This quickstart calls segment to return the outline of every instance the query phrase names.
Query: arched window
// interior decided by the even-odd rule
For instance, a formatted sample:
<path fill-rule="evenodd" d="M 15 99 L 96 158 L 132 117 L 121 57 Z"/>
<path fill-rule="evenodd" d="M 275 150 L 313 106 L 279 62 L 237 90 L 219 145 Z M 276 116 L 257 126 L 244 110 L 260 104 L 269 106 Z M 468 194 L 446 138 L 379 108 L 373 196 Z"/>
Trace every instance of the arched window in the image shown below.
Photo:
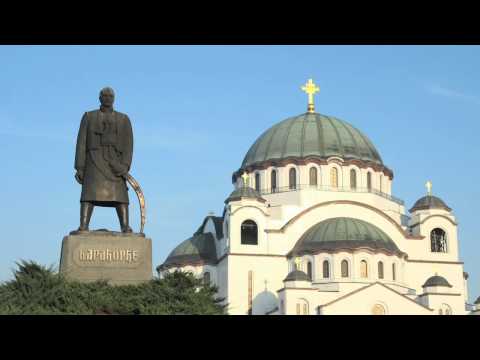
<path fill-rule="evenodd" d="M 209 273 L 208 271 L 203 274 L 203 282 L 205 285 L 209 285 L 210 283 L 210 271 Z"/>
<path fill-rule="evenodd" d="M 439 228 L 436 228 L 431 231 L 431 251 L 434 252 L 447 252 L 447 243 L 446 234 L 443 230 Z"/>
<path fill-rule="evenodd" d="M 296 189 L 296 169 L 294 168 L 290 168 L 289 173 L 289 188 L 292 189 Z"/>
<path fill-rule="evenodd" d="M 258 230 L 257 225 L 254 221 L 250 220 L 245 220 L 241 225 L 241 244 L 252 245 L 257 245 L 258 243 Z"/>
<path fill-rule="evenodd" d="M 346 278 L 349 277 L 349 268 L 348 261 L 346 260 L 342 260 L 341 265 L 341 276 L 342 278 Z"/>
<path fill-rule="evenodd" d="M 438 311 L 439 315 L 452 315 L 452 311 L 450 306 L 447 304 L 441 304 L 441 305 Z"/>
<path fill-rule="evenodd" d="M 380 175 L 379 188 L 380 192 L 383 192 L 382 188 L 383 190 L 382 182 L 383 184 L 383 175 Z"/>
<path fill-rule="evenodd" d="M 369 171 L 367 174 L 367 187 L 368 191 L 371 191 L 372 189 L 372 179 L 371 174 Z"/>
<path fill-rule="evenodd" d="M 308 304 L 305 300 L 301 299 L 299 299 L 296 305 L 296 314 L 299 315 L 308 315 L 309 313 L 309 308 Z"/>
<path fill-rule="evenodd" d="M 271 190 L 272 192 L 276 192 L 277 186 L 277 174 L 276 170 L 272 170 L 271 175 Z"/>
<path fill-rule="evenodd" d="M 308 275 L 311 280 L 312 278 L 312 264 L 309 260 L 307 263 L 307 275 Z"/>
<path fill-rule="evenodd" d="M 338 171 L 336 167 L 332 167 L 330 173 L 330 181 L 331 187 L 337 188 L 338 186 Z"/>
<path fill-rule="evenodd" d="M 357 185 L 357 180 L 356 173 L 355 169 L 351 169 L 350 172 L 350 188 L 354 190 L 356 189 Z"/>
<path fill-rule="evenodd" d="M 368 266 L 366 261 L 364 260 L 363 259 L 360 263 L 360 276 L 363 278 L 368 278 Z"/>
<path fill-rule="evenodd" d="M 396 281 L 396 265 L 394 264 L 392 264 L 392 280 L 395 281 Z"/>
<path fill-rule="evenodd" d="M 330 271 L 329 262 L 330 261 L 326 260 L 324 261 L 323 262 L 323 278 L 330 278 Z"/>
<path fill-rule="evenodd" d="M 380 279 L 384 279 L 384 266 L 383 262 L 379 261 L 381 262 L 378 262 L 378 278 Z"/>
<path fill-rule="evenodd" d="M 258 192 L 260 192 L 261 184 L 260 178 L 260 174 L 258 171 L 255 175 L 255 190 Z"/>
<path fill-rule="evenodd" d="M 372 315 L 385 315 L 386 313 L 385 307 L 380 304 L 375 304 L 372 308 Z"/>
<path fill-rule="evenodd" d="M 317 168 L 313 166 L 312 166 L 309 171 L 309 182 L 310 186 L 316 186 L 318 185 L 317 172 Z"/>

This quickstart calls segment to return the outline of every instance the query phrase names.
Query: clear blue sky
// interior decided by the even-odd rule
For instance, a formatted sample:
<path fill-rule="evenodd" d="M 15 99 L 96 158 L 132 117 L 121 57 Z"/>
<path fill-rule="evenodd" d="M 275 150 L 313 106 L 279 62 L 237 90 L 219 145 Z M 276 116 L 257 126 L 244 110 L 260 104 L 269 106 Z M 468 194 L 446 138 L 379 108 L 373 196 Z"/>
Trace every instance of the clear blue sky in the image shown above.
<path fill-rule="evenodd" d="M 146 234 L 153 239 L 154 266 L 160 264 L 175 246 L 194 232 L 210 210 L 221 216 L 224 200 L 232 190 L 231 175 L 239 167 L 248 148 L 264 130 L 283 119 L 306 111 L 306 95 L 299 89 L 310 76 L 320 85 L 321 91 L 316 97 L 316 111 L 346 120 L 366 133 L 377 147 L 386 165 L 394 171 L 393 194 L 405 200 L 407 209 L 425 193 L 424 183 L 429 178 L 433 183 L 433 192 L 453 208 L 459 223 L 460 255 L 470 276 L 470 302 L 480 295 L 480 273 L 477 207 L 480 203 L 479 168 L 480 102 L 480 47 L 476 46 L 0 46 L 0 103 L 1 224 L 0 280 L 10 279 L 15 260 L 32 259 L 44 264 L 58 264 L 62 237 L 78 227 L 80 186 L 75 181 L 73 168 L 76 136 L 82 113 L 98 107 L 98 91 L 107 84 L 116 90 L 116 109 L 129 115 L 133 125 L 135 141 L 132 173 L 142 185 L 148 203 Z M 114 209 L 96 207 L 90 228 L 119 229 Z M 131 192 L 131 223 L 135 230 L 140 226 L 137 200 Z"/>

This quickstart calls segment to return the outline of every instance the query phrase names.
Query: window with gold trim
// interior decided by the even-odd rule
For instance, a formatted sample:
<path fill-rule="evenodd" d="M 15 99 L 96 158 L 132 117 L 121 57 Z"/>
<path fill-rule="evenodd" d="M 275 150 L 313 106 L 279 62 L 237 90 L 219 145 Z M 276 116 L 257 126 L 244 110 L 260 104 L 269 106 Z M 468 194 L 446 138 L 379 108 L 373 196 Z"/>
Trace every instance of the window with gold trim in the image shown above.
<path fill-rule="evenodd" d="M 360 274 L 361 278 L 368 278 L 368 265 L 366 261 L 364 260 L 363 259 L 360 263 Z"/>
<path fill-rule="evenodd" d="M 330 171 L 330 181 L 331 187 L 337 188 L 338 186 L 338 171 L 336 167 L 332 167 Z"/>
<path fill-rule="evenodd" d="M 373 316 L 374 315 L 385 315 L 386 313 L 385 307 L 380 304 L 375 304 L 372 308 L 371 312 Z"/>

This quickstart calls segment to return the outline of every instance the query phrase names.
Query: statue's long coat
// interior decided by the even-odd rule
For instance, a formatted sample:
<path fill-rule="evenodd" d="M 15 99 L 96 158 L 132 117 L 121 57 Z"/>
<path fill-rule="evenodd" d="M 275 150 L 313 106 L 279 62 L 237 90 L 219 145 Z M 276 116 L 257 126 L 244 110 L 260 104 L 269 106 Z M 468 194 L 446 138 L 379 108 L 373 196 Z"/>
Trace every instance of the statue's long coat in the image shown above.
<path fill-rule="evenodd" d="M 124 178 L 117 176 L 110 163 L 115 162 L 129 171 L 131 165 L 133 150 L 133 136 L 131 124 L 127 115 L 116 111 L 106 115 L 99 110 L 93 110 L 85 113 L 82 119 L 77 140 L 75 162 L 75 170 L 84 172 L 83 179 L 81 201 L 96 202 L 100 205 L 112 202 L 129 203 L 127 186 Z M 106 129 L 104 124 L 107 117 L 111 120 L 111 126 Z"/>

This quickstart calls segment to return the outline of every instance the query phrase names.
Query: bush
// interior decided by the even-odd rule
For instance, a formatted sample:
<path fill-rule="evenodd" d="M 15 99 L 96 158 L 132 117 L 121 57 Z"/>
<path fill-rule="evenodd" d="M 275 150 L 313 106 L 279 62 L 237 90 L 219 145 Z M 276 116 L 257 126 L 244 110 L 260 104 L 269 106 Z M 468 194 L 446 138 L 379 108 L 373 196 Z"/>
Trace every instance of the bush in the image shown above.
<path fill-rule="evenodd" d="M 212 286 L 206 286 L 192 274 L 177 271 L 166 275 L 164 279 L 155 279 L 139 285 L 130 285 L 112 286 L 105 282 L 82 283 L 73 281 L 68 281 L 51 267 L 47 268 L 32 261 L 17 263 L 18 269 L 14 271 L 14 279 L 0 285 L 0 314 L 130 314 L 183 314 L 224 314 L 224 306 L 220 305 L 220 300 L 215 298 L 217 288 Z"/>

